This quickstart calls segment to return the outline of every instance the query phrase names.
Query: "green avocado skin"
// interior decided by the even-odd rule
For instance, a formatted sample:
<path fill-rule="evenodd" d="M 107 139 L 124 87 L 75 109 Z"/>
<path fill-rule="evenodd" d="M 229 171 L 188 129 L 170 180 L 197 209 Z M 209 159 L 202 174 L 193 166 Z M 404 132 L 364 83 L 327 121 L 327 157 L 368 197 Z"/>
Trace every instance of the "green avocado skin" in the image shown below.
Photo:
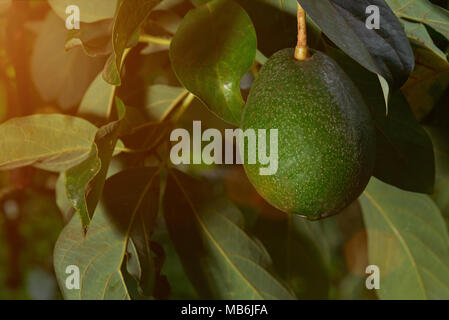
<path fill-rule="evenodd" d="M 278 129 L 278 171 L 273 175 L 259 175 L 259 169 L 266 166 L 259 163 L 248 165 L 246 160 L 244 166 L 249 179 L 261 196 L 274 206 L 285 212 L 301 215 L 311 220 L 315 220 L 336 214 L 358 198 L 365 188 L 372 174 L 375 158 L 375 132 L 369 110 L 357 88 L 336 62 L 321 52 L 311 50 L 309 60 L 298 61 L 293 57 L 294 49 L 283 49 L 272 56 L 261 69 L 260 74 L 252 86 L 242 117 L 241 129 L 267 129 L 267 147 L 269 151 L 269 129 Z M 248 151 L 246 146 L 244 151 L 245 160 Z"/>

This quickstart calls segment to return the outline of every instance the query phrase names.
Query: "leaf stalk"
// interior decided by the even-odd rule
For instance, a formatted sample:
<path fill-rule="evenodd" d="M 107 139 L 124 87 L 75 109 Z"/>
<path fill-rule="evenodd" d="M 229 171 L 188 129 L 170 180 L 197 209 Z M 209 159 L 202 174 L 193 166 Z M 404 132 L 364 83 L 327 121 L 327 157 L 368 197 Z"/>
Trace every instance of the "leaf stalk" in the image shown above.
<path fill-rule="evenodd" d="M 143 34 L 145 35 L 140 35 L 139 40 L 139 42 L 146 43 L 151 43 L 156 44 L 169 46 L 171 42 L 171 39 L 164 38 Z"/>

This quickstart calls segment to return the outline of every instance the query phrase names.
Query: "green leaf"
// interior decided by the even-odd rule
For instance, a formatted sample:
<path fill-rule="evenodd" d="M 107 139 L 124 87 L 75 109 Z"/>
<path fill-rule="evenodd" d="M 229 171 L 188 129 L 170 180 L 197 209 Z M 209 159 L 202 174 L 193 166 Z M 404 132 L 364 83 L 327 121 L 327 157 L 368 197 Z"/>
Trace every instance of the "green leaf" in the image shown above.
<path fill-rule="evenodd" d="M 156 11 L 152 13 L 150 17 L 150 21 L 161 27 L 165 31 L 173 35 L 175 34 L 182 20 L 182 17 L 172 11 Z M 154 9 L 157 10 L 157 7 Z"/>
<path fill-rule="evenodd" d="M 238 0 L 237 2 L 243 7 L 250 17 L 255 28 L 257 36 L 257 45 L 259 50 L 269 57 L 279 50 L 288 47 L 292 47 L 296 42 L 297 35 L 296 2 L 287 0 Z M 307 36 L 311 36 L 310 31 Z M 309 27 L 308 31 L 312 30 Z"/>
<path fill-rule="evenodd" d="M 69 30 L 67 34 L 67 39 L 65 45 L 66 50 L 81 46 L 86 54 L 92 57 L 107 55 L 111 53 L 112 49 L 112 27 L 113 19 L 107 19 L 92 23 L 81 23 L 80 29 Z"/>
<path fill-rule="evenodd" d="M 328 230 L 329 234 L 324 233 L 323 224 L 330 225 L 335 223 L 336 219 L 326 219 L 317 223 L 307 221 L 300 217 L 277 212 L 269 212 L 271 213 L 261 214 L 257 222 L 253 232 L 263 244 L 272 258 L 274 269 L 282 281 L 288 285 L 299 299 L 328 299 L 330 283 L 329 276 L 327 268 L 331 258 L 331 249 L 328 242 L 329 235 L 332 234 L 332 228 Z"/>
<path fill-rule="evenodd" d="M 102 77 L 102 73 L 99 73 L 89 87 L 85 93 L 78 109 L 78 114 L 89 119 L 91 119 L 95 122 L 103 123 L 109 118 L 114 100 L 114 96 L 116 91 L 115 87 L 106 82 Z"/>
<path fill-rule="evenodd" d="M 95 137 L 95 144 L 91 150 L 88 158 L 76 166 L 68 170 L 65 174 L 67 196 L 72 205 L 82 222 L 83 228 L 88 226 L 100 198 L 108 172 L 110 162 L 113 156 L 119 153 L 124 146 L 122 142 L 118 140 L 122 127 L 122 121 L 126 115 L 125 107 L 120 99 L 116 98 L 117 115 L 118 119 L 107 124 L 99 128 Z"/>
<path fill-rule="evenodd" d="M 181 87 L 173 87 L 165 85 L 155 85 L 147 87 L 149 88 L 146 91 L 146 98 L 144 110 L 148 117 L 152 120 L 159 121 L 163 121 L 173 109 L 188 94 L 187 90 Z"/>
<path fill-rule="evenodd" d="M 101 163 L 100 169 L 93 179 L 89 181 L 89 185 L 88 192 L 86 196 L 87 207 L 88 215 L 91 217 L 94 213 L 96 207 L 101 197 L 109 166 L 111 160 L 116 146 L 117 144 L 122 125 L 122 121 L 126 115 L 126 110 L 122 101 L 116 97 L 115 102 L 117 109 L 117 113 L 118 119 L 107 124 L 99 128 L 95 138 L 95 143 L 97 147 L 98 155 L 97 155 Z M 76 168 L 78 169 L 72 172 L 76 175 L 79 175 L 81 170 L 87 170 L 85 164 L 80 164 L 81 168 Z M 94 159 L 89 160 L 90 170 L 95 170 L 97 164 Z"/>
<path fill-rule="evenodd" d="M 146 118 L 144 114 L 140 108 L 131 107 L 126 105 L 126 115 L 123 119 L 121 125 L 120 132 L 119 136 L 122 137 L 134 133 L 140 129 L 148 123 Z M 116 150 L 120 147 L 117 144 Z"/>
<path fill-rule="evenodd" d="M 409 192 L 402 191 L 373 178 L 360 198 L 364 219 L 368 234 L 369 263 L 378 266 L 380 270 L 380 289 L 376 290 L 378 296 L 382 299 L 449 299 L 449 237 L 445 223 L 437 206 L 428 196 Z"/>
<path fill-rule="evenodd" d="M 405 31 L 409 39 L 415 44 L 424 48 L 431 50 L 434 54 L 439 56 L 441 59 L 446 60 L 447 58 L 445 54 L 435 45 L 424 24 L 412 22 L 401 18 L 401 23 L 403 24 Z"/>
<path fill-rule="evenodd" d="M 376 122 L 377 136 L 377 151 L 374 175 L 383 181 L 394 185 L 402 189 L 417 192 L 427 193 L 431 194 L 433 192 L 435 180 L 435 172 L 434 157 L 432 143 L 428 135 L 416 120 L 413 115 L 407 102 L 401 93 L 399 92 L 391 97 L 391 106 L 388 116 L 379 108 L 375 111 L 374 116 Z"/>
<path fill-rule="evenodd" d="M 430 134 L 433 143 L 436 163 L 436 173 L 435 192 L 432 197 L 445 217 L 449 217 L 449 133 L 444 128 L 430 127 L 425 127 L 426 131 Z"/>
<path fill-rule="evenodd" d="M 297 40 L 297 6 L 296 1 L 286 0 L 236 0 L 243 7 L 250 17 L 256 30 L 258 43 L 258 49 L 267 56 L 269 56 L 282 49 L 294 46 Z M 309 47 L 315 48 L 318 40 L 321 38 L 321 31 L 308 15 L 307 18 L 307 35 Z"/>
<path fill-rule="evenodd" d="M 94 0 L 96 1 L 88 0 L 49 0 L 48 2 L 54 11 L 61 19 L 65 20 L 68 16 L 66 13 L 66 8 L 71 5 L 75 5 L 79 7 L 80 13 L 80 21 L 85 22 L 93 22 L 105 19 L 112 18 L 114 14 L 117 4 L 117 0 Z"/>
<path fill-rule="evenodd" d="M 161 0 L 123 0 L 119 6 L 117 12 L 114 22 L 112 41 L 113 52 L 106 63 L 103 73 L 103 78 L 110 84 L 118 86 L 121 84 L 121 76 L 120 74 L 122 58 L 125 50 L 135 35 L 140 29 L 140 27 L 151 11 Z"/>
<path fill-rule="evenodd" d="M 389 94 L 400 88 L 408 78 L 414 66 L 414 59 L 410 44 L 398 19 L 383 0 L 361 0 L 357 1 L 331 0 L 318 1 L 314 0 L 298 0 L 305 10 L 328 37 L 342 50 L 368 70 L 381 77 L 382 87 L 387 107 Z M 379 29 L 368 29 L 365 24 L 367 17 L 366 10 L 369 5 L 375 5 L 380 9 L 381 23 Z"/>
<path fill-rule="evenodd" d="M 184 268 L 201 297 L 211 299 L 293 299 L 292 294 L 279 283 L 267 270 L 270 266 L 271 260 L 263 246 L 257 241 L 249 236 L 243 229 L 243 217 L 238 209 L 222 197 L 213 194 L 213 186 L 194 180 L 181 172 L 171 172 L 167 185 L 164 200 L 164 214 L 170 236 L 175 247 L 183 263 Z"/>
<path fill-rule="evenodd" d="M 418 120 L 423 119 L 435 107 L 442 97 L 449 86 L 449 64 L 446 59 L 442 59 L 432 51 L 417 47 L 419 48 L 415 48 L 415 54 L 416 66 L 409 79 L 401 89 L 414 113 Z"/>
<path fill-rule="evenodd" d="M 78 165 L 70 169 L 64 174 L 65 176 L 66 193 L 67 197 L 75 211 L 81 220 L 83 228 L 84 227 L 88 226 L 90 222 L 90 216 L 89 216 L 86 198 L 86 194 L 88 194 L 88 190 L 89 184 L 99 172 L 101 167 L 101 161 L 98 157 L 96 144 L 93 144 L 89 157 Z"/>
<path fill-rule="evenodd" d="M 433 4 L 427 0 L 385 0 L 397 16 L 406 19 L 426 24 L 442 34 L 449 40 L 449 12 L 441 7 Z"/>
<path fill-rule="evenodd" d="M 85 235 L 78 217 L 74 217 L 61 233 L 55 247 L 54 254 L 54 265 L 58 281 L 62 292 L 65 299 L 128 299 L 151 295 L 146 289 L 154 287 L 154 275 L 155 269 L 149 240 L 153 229 L 159 206 L 159 179 L 155 170 L 150 168 L 138 168 L 124 171 L 107 180 L 102 204 L 97 210 Z M 66 269 L 70 265 L 79 267 L 80 273 L 80 290 L 70 290 L 66 285 L 67 274 Z M 140 288 L 138 291 L 131 289 L 136 286 L 135 279 Z"/>
<path fill-rule="evenodd" d="M 155 8 L 155 10 L 167 10 L 172 8 L 184 2 L 184 0 L 162 0 Z"/>
<path fill-rule="evenodd" d="M 177 254 L 175 249 L 172 244 L 167 231 L 163 217 L 160 217 L 163 219 L 158 219 L 155 231 L 152 240 L 162 245 L 166 254 L 166 260 L 163 265 L 161 274 L 165 274 L 170 284 L 170 295 L 169 299 L 184 300 L 195 300 L 199 298 L 192 284 L 186 274 L 183 268 L 182 263 Z"/>
<path fill-rule="evenodd" d="M 66 185 L 66 179 L 65 172 L 63 172 L 59 174 L 56 184 L 55 189 L 56 203 L 61 212 L 62 215 L 64 219 L 64 222 L 69 222 L 71 217 L 73 216 L 73 208 L 71 203 L 67 196 Z"/>
<path fill-rule="evenodd" d="M 377 297 L 374 291 L 377 290 L 367 290 L 365 282 L 366 278 L 359 275 L 348 273 L 340 282 L 338 286 L 338 298 L 341 300 L 376 300 Z"/>
<path fill-rule="evenodd" d="M 88 157 L 97 131 L 96 127 L 87 121 L 83 119 L 71 116 L 59 114 L 50 114 L 46 115 L 35 115 L 19 118 L 13 118 L 0 125 L 0 134 L 1 138 L 0 147 L 0 169 L 5 170 L 31 165 L 41 169 L 58 172 L 63 171 L 80 163 Z"/>
<path fill-rule="evenodd" d="M 329 271 L 330 271 L 336 247 L 341 241 L 338 229 L 337 220 L 335 219 L 324 219 L 315 223 L 292 215 L 291 220 L 293 231 L 314 244 L 322 261 Z"/>
<path fill-rule="evenodd" d="M 297 11 L 297 5 L 295 1 L 281 0 L 256 0 L 259 2 L 263 2 L 273 7 L 275 7 L 296 17 Z"/>
<path fill-rule="evenodd" d="M 96 188 L 101 189 L 102 177 L 93 180 L 99 173 L 101 169 L 102 159 L 99 158 L 96 144 L 93 144 L 89 157 L 78 165 L 69 169 L 61 174 L 58 180 L 57 189 L 62 187 L 58 184 L 63 184 L 63 190 L 57 190 L 57 200 L 60 207 L 66 220 L 69 221 L 69 219 L 74 212 L 80 217 L 83 227 L 87 227 L 89 225 L 91 216 L 89 213 L 89 203 L 87 201 L 87 195 Z M 120 153 L 120 149 L 124 148 L 123 144 L 120 140 L 117 141 L 113 156 Z M 91 197 L 90 201 L 96 201 L 91 206 L 91 212 L 93 213 L 94 208 L 98 199 Z M 70 208 L 70 210 L 65 208 L 67 201 Z M 107 176 L 111 175 L 108 164 L 108 172 Z"/>
<path fill-rule="evenodd" d="M 347 261 L 360 263 L 347 263 L 347 270 L 358 275 L 358 281 L 364 287 L 363 293 L 369 292 L 365 287 L 365 264 L 362 270 L 356 267 L 364 262 L 363 257 L 368 250 L 361 250 L 366 247 L 366 243 L 361 243 L 359 235 L 363 229 L 362 213 L 357 200 L 342 211 L 339 215 L 330 218 L 312 222 L 294 215 L 288 215 L 269 207 L 263 210 L 259 217 L 255 230 L 257 236 L 265 246 L 272 257 L 274 268 L 284 282 L 288 284 L 299 299 L 331 299 L 336 298 L 335 285 L 340 282 L 344 270 L 345 256 Z M 347 243 L 357 243 L 357 250 L 351 249 L 352 257 L 348 257 Z"/>
<path fill-rule="evenodd" d="M 205 103 L 208 108 L 218 116 L 231 123 L 238 125 L 241 118 L 241 114 L 244 103 L 240 90 L 240 81 L 243 76 L 250 68 L 254 62 L 257 46 L 256 34 L 250 18 L 240 6 L 231 0 L 214 0 L 187 13 L 171 43 L 170 50 L 170 57 L 174 71 L 182 85 Z"/>
<path fill-rule="evenodd" d="M 70 108 L 78 104 L 89 85 L 103 66 L 104 62 L 103 58 L 94 58 L 86 56 L 81 48 L 75 48 L 67 52 L 65 51 L 64 47 L 66 39 L 66 30 L 63 21 L 56 16 L 53 12 L 49 12 L 36 39 L 31 57 L 31 77 L 39 93 L 45 101 L 56 101 L 65 110 Z"/>
<path fill-rule="evenodd" d="M 414 117 L 406 100 L 400 91 L 394 93 L 391 98 L 389 112 L 385 114 L 385 105 L 378 79 L 375 75 L 368 72 L 340 51 L 328 46 L 327 53 L 336 60 L 353 81 L 359 89 L 366 103 L 370 107 L 376 129 L 376 160 L 374 175 L 383 181 L 409 191 L 429 193 L 433 193 L 434 178 L 435 174 L 433 149 L 431 141 L 427 134 Z"/>

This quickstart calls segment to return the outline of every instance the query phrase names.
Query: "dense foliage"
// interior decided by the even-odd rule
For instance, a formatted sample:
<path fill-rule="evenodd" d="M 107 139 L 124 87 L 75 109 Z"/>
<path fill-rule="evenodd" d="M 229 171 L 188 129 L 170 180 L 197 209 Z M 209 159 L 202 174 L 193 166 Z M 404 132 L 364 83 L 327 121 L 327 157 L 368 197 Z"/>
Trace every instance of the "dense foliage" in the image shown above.
<path fill-rule="evenodd" d="M 296 0 L 0 0 L 0 298 L 131 299 L 312 299 L 449 299 L 449 19 L 448 2 L 423 0 L 298 0 L 308 15 L 308 46 L 333 58 L 356 85 L 370 111 L 376 129 L 376 155 L 373 176 L 361 197 L 337 215 L 315 222 L 272 208 L 254 189 L 241 166 L 208 164 L 174 165 L 170 160 L 170 133 L 177 127 L 192 131 L 192 122 L 200 119 L 203 130 L 239 127 L 249 90 L 267 59 L 281 49 L 294 47 L 297 35 Z M 381 289 L 368 291 L 365 285 L 367 265 L 379 266 Z M 380 11 L 380 29 L 366 27 L 368 5 L 375 5 Z M 71 14 L 65 8 L 76 4 L 80 13 L 80 28 L 68 29 L 66 21 Z M 74 274 L 71 266 L 79 268 L 79 288 L 68 285 L 67 279 Z M 192 158 L 198 157 L 198 148 L 191 148 Z"/>

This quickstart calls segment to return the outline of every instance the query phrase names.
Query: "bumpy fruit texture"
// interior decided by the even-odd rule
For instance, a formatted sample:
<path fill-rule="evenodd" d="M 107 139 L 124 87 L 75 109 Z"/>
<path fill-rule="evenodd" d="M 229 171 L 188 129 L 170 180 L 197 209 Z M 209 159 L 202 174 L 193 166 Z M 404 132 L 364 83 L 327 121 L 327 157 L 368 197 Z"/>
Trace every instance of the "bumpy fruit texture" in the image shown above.
<path fill-rule="evenodd" d="M 269 176 L 259 175 L 259 168 L 265 167 L 258 162 L 254 164 L 245 164 L 246 173 L 260 195 L 277 208 L 285 212 L 297 214 L 312 220 L 323 218 L 338 213 L 357 198 L 364 190 L 372 174 L 375 157 L 375 132 L 369 111 L 360 93 L 353 83 L 343 71 L 331 58 L 320 52 L 311 50 L 311 57 L 304 61 L 298 61 L 293 58 L 294 49 L 284 49 L 273 55 L 263 67 L 250 92 L 243 114 L 242 129 L 278 129 L 279 168 L 276 174 Z M 267 146 L 270 142 L 268 133 Z"/>

